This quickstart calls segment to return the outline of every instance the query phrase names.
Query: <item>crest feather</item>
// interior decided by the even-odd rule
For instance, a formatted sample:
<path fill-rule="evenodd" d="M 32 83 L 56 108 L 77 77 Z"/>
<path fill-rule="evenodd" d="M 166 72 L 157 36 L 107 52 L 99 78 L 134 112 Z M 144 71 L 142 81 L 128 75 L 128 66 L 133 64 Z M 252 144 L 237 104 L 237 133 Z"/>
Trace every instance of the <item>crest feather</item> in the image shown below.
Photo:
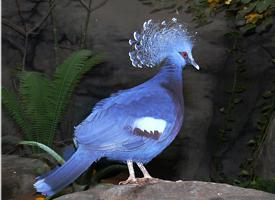
<path fill-rule="evenodd" d="M 176 18 L 173 18 L 170 22 L 165 21 L 159 22 L 154 23 L 152 19 L 144 22 L 143 27 L 140 33 L 134 31 L 133 35 L 134 39 L 130 39 L 129 41 L 132 51 L 129 52 L 129 56 L 133 66 L 141 68 L 145 66 L 148 67 L 152 67 L 157 65 L 161 62 L 170 54 L 176 52 L 187 51 L 191 51 L 193 45 L 192 38 L 182 24 L 178 23 Z"/>

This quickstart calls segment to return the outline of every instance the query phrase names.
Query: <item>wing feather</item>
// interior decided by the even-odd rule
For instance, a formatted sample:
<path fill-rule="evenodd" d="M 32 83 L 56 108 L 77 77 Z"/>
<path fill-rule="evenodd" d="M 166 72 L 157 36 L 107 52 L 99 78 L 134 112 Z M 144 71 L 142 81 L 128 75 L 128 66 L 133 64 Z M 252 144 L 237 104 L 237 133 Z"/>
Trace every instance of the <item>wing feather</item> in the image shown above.
<path fill-rule="evenodd" d="M 163 89 L 151 87 L 150 90 L 145 87 L 139 87 L 139 88 L 122 91 L 108 98 L 103 100 L 97 104 L 90 115 L 80 124 L 75 129 L 75 137 L 78 142 L 84 144 L 90 144 L 95 148 L 99 150 L 116 150 L 118 149 L 124 151 L 137 148 L 147 143 L 149 141 L 157 138 L 148 137 L 144 134 L 139 134 L 133 130 L 135 127 L 133 125 L 136 119 L 148 116 L 158 119 L 163 119 L 169 123 L 173 118 L 175 114 L 172 107 L 173 104 L 172 99 Z M 154 132 L 150 136 L 157 135 L 160 133 Z M 149 132 L 153 130 L 148 130 Z"/>

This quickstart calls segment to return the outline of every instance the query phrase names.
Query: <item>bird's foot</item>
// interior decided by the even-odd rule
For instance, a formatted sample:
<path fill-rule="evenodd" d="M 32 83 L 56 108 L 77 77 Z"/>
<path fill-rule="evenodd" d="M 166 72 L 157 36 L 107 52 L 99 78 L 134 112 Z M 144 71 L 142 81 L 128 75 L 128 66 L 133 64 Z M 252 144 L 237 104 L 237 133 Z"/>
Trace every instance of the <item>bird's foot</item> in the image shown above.
<path fill-rule="evenodd" d="M 135 178 L 130 178 L 130 176 L 127 180 L 119 182 L 119 186 L 120 185 L 135 184 L 140 186 L 148 184 L 154 184 L 159 182 L 160 180 L 161 179 L 151 177 Z"/>
<path fill-rule="evenodd" d="M 119 182 L 119 185 L 133 184 L 138 184 L 138 182 L 136 178 L 129 177 L 127 180 Z"/>
<path fill-rule="evenodd" d="M 141 178 L 138 178 L 137 181 L 138 185 L 142 186 L 143 185 L 150 184 L 154 184 L 159 182 L 160 180 L 161 179 L 150 177 L 145 177 Z"/>

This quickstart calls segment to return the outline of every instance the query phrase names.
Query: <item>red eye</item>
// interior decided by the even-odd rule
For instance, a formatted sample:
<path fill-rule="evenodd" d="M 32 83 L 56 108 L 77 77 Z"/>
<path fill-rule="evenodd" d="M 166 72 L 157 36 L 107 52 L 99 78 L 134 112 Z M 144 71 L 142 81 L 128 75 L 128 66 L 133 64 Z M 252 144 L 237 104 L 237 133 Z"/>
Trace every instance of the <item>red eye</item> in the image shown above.
<path fill-rule="evenodd" d="M 187 58 L 188 55 L 187 52 L 181 52 L 181 54 L 183 58 Z"/>

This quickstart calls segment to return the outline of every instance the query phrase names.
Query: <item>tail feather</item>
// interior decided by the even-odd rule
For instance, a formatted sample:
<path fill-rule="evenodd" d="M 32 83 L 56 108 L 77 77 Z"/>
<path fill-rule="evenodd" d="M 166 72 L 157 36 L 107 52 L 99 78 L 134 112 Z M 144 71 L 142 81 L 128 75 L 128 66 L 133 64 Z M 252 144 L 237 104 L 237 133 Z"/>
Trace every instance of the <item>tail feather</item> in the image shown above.
<path fill-rule="evenodd" d="M 34 185 L 37 191 L 45 195 L 50 196 L 51 196 L 58 192 L 64 188 L 75 180 L 95 161 L 100 157 L 96 154 L 92 154 L 80 147 L 72 157 L 63 165 L 57 169 L 52 171 L 48 176 L 40 178 L 38 180 Z"/>

